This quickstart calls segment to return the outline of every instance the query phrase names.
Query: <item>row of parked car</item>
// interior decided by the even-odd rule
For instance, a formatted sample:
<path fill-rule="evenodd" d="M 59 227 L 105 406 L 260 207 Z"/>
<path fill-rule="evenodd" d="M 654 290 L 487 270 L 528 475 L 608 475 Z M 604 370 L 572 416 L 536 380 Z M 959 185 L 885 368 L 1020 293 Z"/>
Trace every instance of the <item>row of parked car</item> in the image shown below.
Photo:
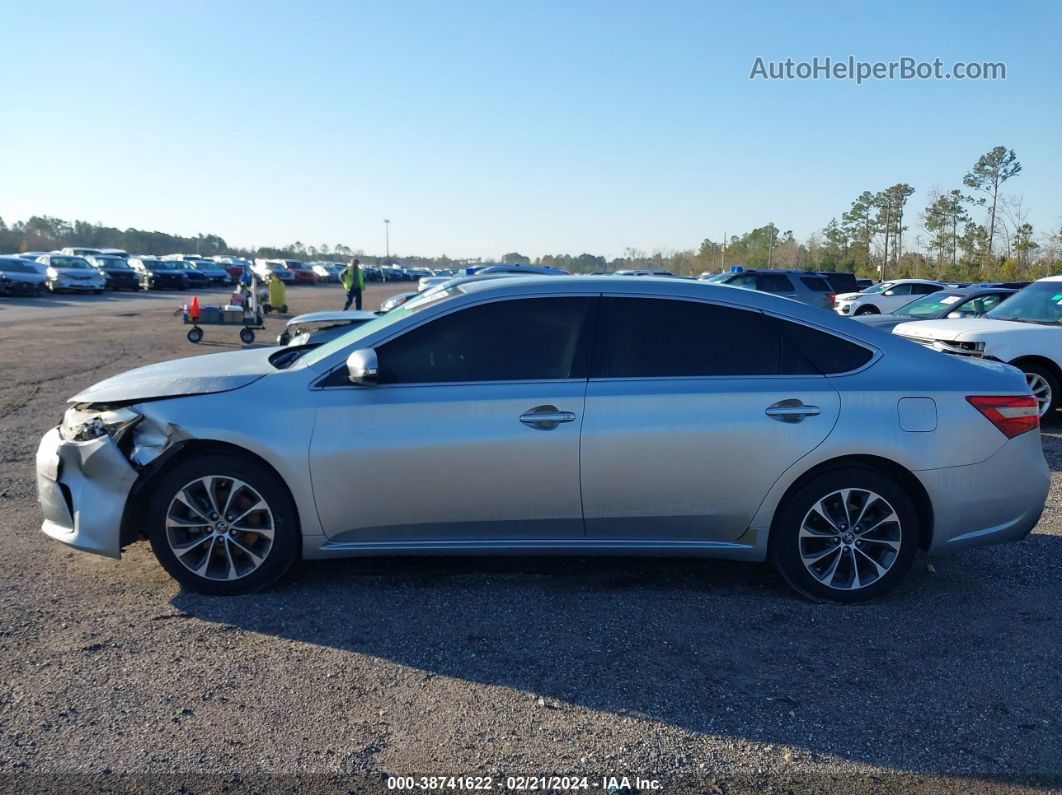
<path fill-rule="evenodd" d="M 258 258 L 254 260 L 225 255 L 206 257 L 191 254 L 147 255 L 132 255 L 120 249 L 100 249 L 84 247 L 67 247 L 55 252 L 34 251 L 0 256 L 0 295 L 41 295 L 47 292 L 86 292 L 101 293 L 105 290 L 191 289 L 235 284 L 246 275 L 255 274 L 261 279 L 276 278 L 288 285 L 300 285 L 339 282 L 345 263 L 337 262 Z M 367 282 L 410 282 L 426 278 L 447 279 L 457 274 L 453 269 L 404 268 L 397 266 L 367 266 L 363 268 Z"/>

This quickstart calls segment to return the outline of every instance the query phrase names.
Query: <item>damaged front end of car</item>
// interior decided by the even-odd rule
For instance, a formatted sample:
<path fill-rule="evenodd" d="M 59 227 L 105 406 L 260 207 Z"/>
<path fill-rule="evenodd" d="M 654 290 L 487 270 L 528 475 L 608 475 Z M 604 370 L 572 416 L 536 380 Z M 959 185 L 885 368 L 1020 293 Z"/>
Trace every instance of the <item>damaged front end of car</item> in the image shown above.
<path fill-rule="evenodd" d="M 141 486 L 149 480 L 154 469 L 189 437 L 173 424 L 156 419 L 144 405 L 109 405 L 77 404 L 67 410 L 61 424 L 45 434 L 39 446 L 36 459 L 38 495 L 44 518 L 41 530 L 50 537 L 76 549 L 119 559 L 123 547 L 140 537 L 143 520 L 143 507 L 136 497 Z"/>
<path fill-rule="evenodd" d="M 263 349 L 229 352 L 156 363 L 115 375 L 91 386 L 72 397 L 61 424 L 44 435 L 37 452 L 37 479 L 39 500 L 45 518 L 41 529 L 49 536 L 76 549 L 116 558 L 120 557 L 122 548 L 142 536 L 146 522 L 147 500 L 143 498 L 154 474 L 192 439 L 192 434 L 174 424 L 164 408 L 176 401 L 240 389 L 277 370 L 270 360 L 275 351 Z"/>

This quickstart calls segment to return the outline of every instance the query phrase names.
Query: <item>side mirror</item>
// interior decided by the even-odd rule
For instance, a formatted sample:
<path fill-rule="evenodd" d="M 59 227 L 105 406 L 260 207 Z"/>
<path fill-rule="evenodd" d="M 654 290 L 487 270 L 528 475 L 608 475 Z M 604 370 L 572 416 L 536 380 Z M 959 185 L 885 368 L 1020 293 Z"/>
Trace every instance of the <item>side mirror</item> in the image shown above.
<path fill-rule="evenodd" d="M 353 351 L 346 360 L 349 381 L 355 385 L 364 386 L 372 386 L 378 383 L 378 359 L 375 350 L 367 348 Z"/>
<path fill-rule="evenodd" d="M 959 311 L 953 311 L 947 314 L 947 319 L 960 319 L 964 317 L 963 313 Z"/>
<path fill-rule="evenodd" d="M 885 296 L 891 296 L 895 294 L 893 290 L 889 290 L 884 293 Z"/>

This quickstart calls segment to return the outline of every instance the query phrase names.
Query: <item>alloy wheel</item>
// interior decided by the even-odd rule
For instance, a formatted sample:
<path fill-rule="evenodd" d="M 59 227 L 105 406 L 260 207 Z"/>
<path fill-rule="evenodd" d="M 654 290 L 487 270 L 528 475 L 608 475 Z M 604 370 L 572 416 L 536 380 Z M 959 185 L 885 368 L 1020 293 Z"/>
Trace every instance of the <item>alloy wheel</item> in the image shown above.
<path fill-rule="evenodd" d="M 1042 417 L 1046 414 L 1051 404 L 1053 396 L 1050 383 L 1041 375 L 1037 373 L 1025 373 L 1025 377 L 1028 385 L 1039 405 L 1039 415 Z"/>
<path fill-rule="evenodd" d="M 897 561 L 900 551 L 903 531 L 899 517 L 891 504 L 877 493 L 865 489 L 847 488 L 835 491 L 817 501 L 807 513 L 801 524 L 798 537 L 800 559 L 807 570 L 822 585 L 839 590 L 856 590 L 867 587 L 884 577 Z"/>
<path fill-rule="evenodd" d="M 228 476 L 211 475 L 197 478 L 177 490 L 167 510 L 165 527 L 166 539 L 170 549 L 183 566 L 198 576 L 213 580 L 230 581 L 244 577 L 258 569 L 264 562 L 273 546 L 275 524 L 271 508 L 259 492 L 243 481 Z"/>

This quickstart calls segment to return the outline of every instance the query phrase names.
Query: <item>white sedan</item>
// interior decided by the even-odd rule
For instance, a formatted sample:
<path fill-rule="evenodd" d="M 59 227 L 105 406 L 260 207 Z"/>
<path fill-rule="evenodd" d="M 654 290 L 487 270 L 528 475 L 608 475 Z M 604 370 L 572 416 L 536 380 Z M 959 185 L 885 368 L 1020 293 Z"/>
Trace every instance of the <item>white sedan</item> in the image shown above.
<path fill-rule="evenodd" d="M 920 321 L 898 325 L 892 332 L 939 351 L 963 356 L 996 360 L 1013 365 L 1023 372 L 1031 391 L 1037 399 L 1041 417 L 1059 407 L 1062 382 L 1062 276 L 1054 276 L 1037 281 L 1018 292 L 980 318 Z"/>
<path fill-rule="evenodd" d="M 921 296 L 933 293 L 944 288 L 943 284 L 933 281 L 917 279 L 902 279 L 878 283 L 862 292 L 840 294 L 835 297 L 834 309 L 839 314 L 851 316 L 869 314 L 887 314 Z"/>

